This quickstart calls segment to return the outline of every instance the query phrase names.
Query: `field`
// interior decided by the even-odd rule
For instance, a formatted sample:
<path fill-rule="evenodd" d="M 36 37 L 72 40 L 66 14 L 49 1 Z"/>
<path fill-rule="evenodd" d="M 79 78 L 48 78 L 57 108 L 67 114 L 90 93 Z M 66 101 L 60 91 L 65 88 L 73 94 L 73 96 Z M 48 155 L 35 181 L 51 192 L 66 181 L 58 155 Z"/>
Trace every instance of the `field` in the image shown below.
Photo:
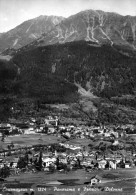
<path fill-rule="evenodd" d="M 12 183 L 12 182 L 19 181 L 20 183 L 19 185 L 23 183 L 24 185 L 28 186 L 28 183 L 36 192 L 36 194 L 54 194 L 61 195 L 65 194 L 69 195 L 78 194 L 82 195 L 85 194 L 87 195 L 92 194 L 110 194 L 108 193 L 119 195 L 132 195 L 134 194 L 135 184 L 136 179 L 131 179 L 135 177 L 136 173 L 136 169 L 125 169 L 115 170 L 93 171 L 89 173 L 82 169 L 83 170 L 80 170 L 72 171 L 66 174 L 67 173 L 56 172 L 52 174 L 52 173 L 43 172 L 33 173 L 25 173 L 18 176 L 11 176 L 6 180 L 8 181 Z M 101 184 L 95 187 L 98 191 L 84 191 L 86 185 L 83 183 L 88 182 L 89 182 L 91 177 L 97 175 L 98 175 L 102 177 Z M 121 189 L 122 187 L 122 192 L 112 192 L 100 191 L 103 189 L 107 189 L 107 187 L 112 188 Z M 65 185 L 60 185 L 54 184 L 52 186 L 50 182 L 55 182 L 57 181 L 65 183 L 63 184 Z M 74 192 L 70 191 L 61 191 L 62 188 L 69 189 L 74 188 L 75 190 Z M 39 192 L 37 191 L 41 188 L 46 188 L 46 192 Z M 87 188 L 91 189 L 90 186 L 87 186 Z M 79 193 L 78 188 L 80 188 L 80 192 Z M 56 186 L 57 188 L 54 187 Z"/>
<path fill-rule="evenodd" d="M 11 143 L 12 142 L 14 143 L 15 147 L 31 146 L 34 145 L 41 144 L 46 145 L 54 143 L 58 143 L 62 141 L 63 141 L 63 137 L 62 139 L 55 136 L 42 134 L 22 134 L 20 135 L 14 136 L 10 136 L 6 137 L 4 143 L 0 141 L 0 148 L 7 149 L 7 145 Z"/>
<path fill-rule="evenodd" d="M 17 148 L 27 146 L 27 147 L 30 146 L 40 144 L 46 145 L 50 144 L 64 142 L 64 141 L 70 144 L 86 146 L 90 143 L 91 143 L 91 140 L 89 139 L 73 139 L 69 141 L 68 141 L 64 138 L 58 138 L 57 136 L 41 134 L 42 135 L 38 134 L 23 134 L 15 136 L 10 136 L 6 137 L 4 142 L 0 141 L 0 148 L 3 149 L 7 149 L 7 146 L 13 142 L 16 149 Z"/>

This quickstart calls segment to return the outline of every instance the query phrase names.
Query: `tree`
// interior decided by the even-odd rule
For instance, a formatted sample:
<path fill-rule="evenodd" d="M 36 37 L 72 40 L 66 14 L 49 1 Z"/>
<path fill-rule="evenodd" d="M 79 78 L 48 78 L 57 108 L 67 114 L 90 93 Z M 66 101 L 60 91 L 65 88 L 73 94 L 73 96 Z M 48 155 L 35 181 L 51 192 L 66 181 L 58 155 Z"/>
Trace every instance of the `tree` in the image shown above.
<path fill-rule="evenodd" d="M 33 161 L 31 157 L 30 160 L 31 165 Z"/>
<path fill-rule="evenodd" d="M 12 97 L 11 99 L 8 95 L 3 98 L 0 98 L 0 120 L 6 122 L 7 122 L 7 120 L 11 115 L 11 109 L 13 102 Z"/>
<path fill-rule="evenodd" d="M 1 141 L 4 142 L 5 138 L 5 134 L 6 133 L 2 132 L 2 136 Z"/>
<path fill-rule="evenodd" d="M 93 109 L 91 108 L 87 110 L 86 111 L 85 107 L 83 103 L 79 98 L 79 97 L 75 99 L 76 105 L 74 106 L 75 108 L 74 109 L 78 111 L 81 115 L 82 116 L 85 118 L 86 118 L 87 121 L 91 121 L 91 122 L 95 120 L 95 115 Z"/>
<path fill-rule="evenodd" d="M 55 167 L 51 164 L 49 165 L 49 169 L 52 173 L 53 172 L 55 171 Z"/>
<path fill-rule="evenodd" d="M 14 145 L 12 141 L 10 146 L 12 147 L 10 148 L 14 148 Z"/>
<path fill-rule="evenodd" d="M 13 162 L 11 162 L 10 165 L 11 168 L 13 166 Z"/>
<path fill-rule="evenodd" d="M 17 164 L 17 167 L 21 169 L 26 167 L 27 165 L 27 163 L 24 157 L 20 157 Z"/>
<path fill-rule="evenodd" d="M 118 108 L 117 107 L 110 104 L 109 106 L 106 105 L 102 103 L 98 103 L 100 104 L 97 104 L 97 122 L 101 125 L 103 126 L 107 123 L 112 123 L 121 122 L 121 121 L 116 112 Z"/>
<path fill-rule="evenodd" d="M 77 164 L 78 168 L 81 168 L 81 163 L 79 158 L 77 158 Z"/>
<path fill-rule="evenodd" d="M 110 165 L 108 160 L 105 166 L 106 170 L 107 169 L 111 166 Z"/>
<path fill-rule="evenodd" d="M 56 164 L 58 170 L 59 162 L 59 157 L 56 158 Z"/>
<path fill-rule="evenodd" d="M 10 174 L 10 170 L 8 166 L 4 165 L 4 166 L 0 171 L 0 177 L 5 178 L 9 176 Z"/>
<path fill-rule="evenodd" d="M 24 160 L 28 165 L 29 156 L 28 158 L 28 153 L 26 152 L 24 159 Z"/>
<path fill-rule="evenodd" d="M 42 151 L 40 151 L 39 161 L 38 162 L 39 168 L 41 171 L 42 167 Z"/>

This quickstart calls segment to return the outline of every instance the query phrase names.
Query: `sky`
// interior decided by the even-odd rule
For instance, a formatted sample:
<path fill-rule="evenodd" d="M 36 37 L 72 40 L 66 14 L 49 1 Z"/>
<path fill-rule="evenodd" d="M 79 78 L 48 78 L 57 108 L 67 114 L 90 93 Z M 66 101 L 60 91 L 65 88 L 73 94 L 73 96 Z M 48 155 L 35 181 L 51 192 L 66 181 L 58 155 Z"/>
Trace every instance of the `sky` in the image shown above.
<path fill-rule="evenodd" d="M 136 16 L 136 0 L 0 0 L 0 32 L 5 32 L 15 27 L 25 21 L 39 16 L 42 15 L 54 15 L 59 16 L 68 17 L 77 13 L 84 10 L 88 9 L 101 10 L 111 12 L 116 12 L 122 15 L 129 15 Z"/>

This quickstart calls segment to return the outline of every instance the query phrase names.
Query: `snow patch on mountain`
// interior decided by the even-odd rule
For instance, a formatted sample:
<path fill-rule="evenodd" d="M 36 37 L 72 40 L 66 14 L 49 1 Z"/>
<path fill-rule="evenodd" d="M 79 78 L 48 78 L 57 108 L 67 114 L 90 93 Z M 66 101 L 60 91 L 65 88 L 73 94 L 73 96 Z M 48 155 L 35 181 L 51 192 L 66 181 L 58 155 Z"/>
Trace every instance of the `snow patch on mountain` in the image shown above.
<path fill-rule="evenodd" d="M 59 23 L 59 19 L 55 16 L 53 16 L 52 19 L 53 24 L 56 25 Z"/>
<path fill-rule="evenodd" d="M 33 33 L 29 35 L 29 38 L 36 39 L 39 37 L 35 34 Z"/>
<path fill-rule="evenodd" d="M 19 39 L 17 39 L 19 38 L 15 39 L 14 44 L 13 42 L 13 47 L 17 44 Z"/>
<path fill-rule="evenodd" d="M 110 37 L 106 34 L 102 28 L 100 28 L 100 29 L 103 34 L 103 36 L 104 34 L 106 38 L 110 41 L 112 47 L 114 43 L 113 42 Z"/>
<path fill-rule="evenodd" d="M 56 69 L 56 63 L 52 65 L 52 73 L 55 73 Z"/>
<path fill-rule="evenodd" d="M 26 34 L 28 32 L 33 24 L 34 23 L 30 24 L 30 25 L 26 31 Z"/>

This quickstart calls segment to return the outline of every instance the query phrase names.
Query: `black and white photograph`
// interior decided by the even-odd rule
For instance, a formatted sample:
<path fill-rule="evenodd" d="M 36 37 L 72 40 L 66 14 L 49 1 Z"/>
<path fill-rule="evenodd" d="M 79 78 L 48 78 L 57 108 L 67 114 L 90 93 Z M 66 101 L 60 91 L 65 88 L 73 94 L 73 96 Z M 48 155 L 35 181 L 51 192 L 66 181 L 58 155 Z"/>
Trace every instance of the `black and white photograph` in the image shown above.
<path fill-rule="evenodd" d="M 0 195 L 136 195 L 136 0 L 0 0 Z"/>

